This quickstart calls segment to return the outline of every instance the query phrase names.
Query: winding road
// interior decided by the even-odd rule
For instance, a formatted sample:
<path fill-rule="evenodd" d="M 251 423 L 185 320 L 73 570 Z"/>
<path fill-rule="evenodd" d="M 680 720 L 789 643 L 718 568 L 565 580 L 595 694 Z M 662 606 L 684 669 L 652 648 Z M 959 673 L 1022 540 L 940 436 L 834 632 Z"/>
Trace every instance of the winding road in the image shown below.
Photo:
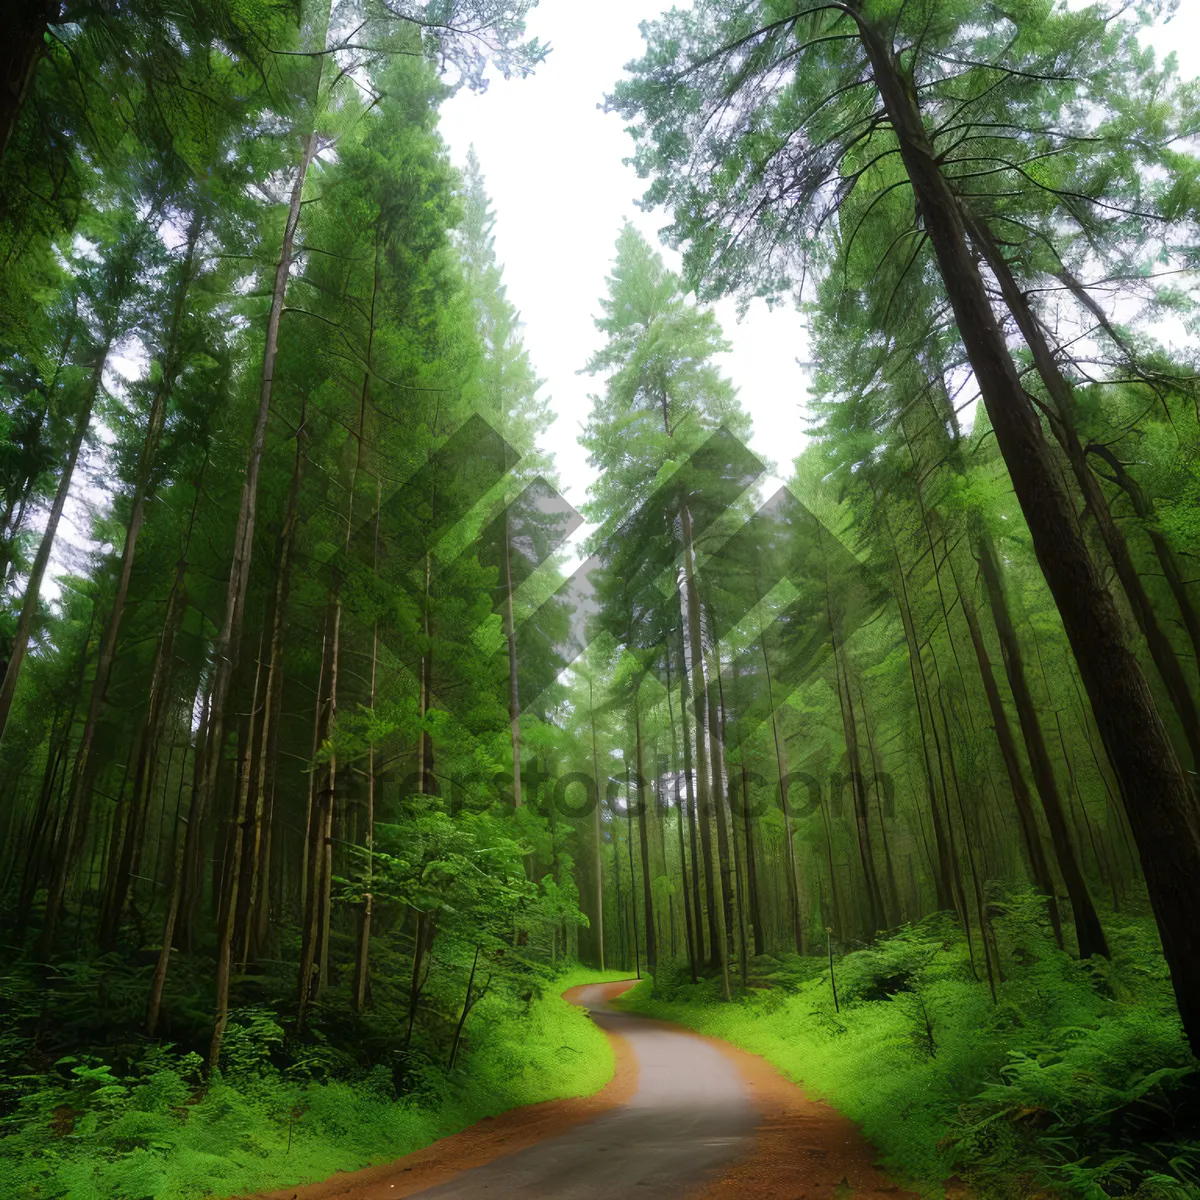
<path fill-rule="evenodd" d="M 889 1181 L 875 1161 L 876 1154 L 851 1123 L 828 1106 L 814 1102 L 760 1058 L 673 1025 L 618 1011 L 610 1002 L 634 981 L 573 988 L 567 998 L 584 1006 L 613 1041 L 617 1062 L 615 1080 L 593 1098 L 536 1105 L 503 1114 L 390 1164 L 271 1194 L 270 1200 L 374 1200 L 407 1197 L 436 1200 L 614 1200 L 632 1196 L 649 1200 L 858 1200 L 917 1200 Z"/>
<path fill-rule="evenodd" d="M 516 1200 L 531 1197 L 555 1197 L 564 1200 L 603 1200 L 631 1195 L 657 1200 L 681 1196 L 750 1151 L 757 1122 L 746 1084 L 734 1064 L 713 1045 L 665 1024 L 613 1010 L 606 995 L 613 989 L 599 985 L 583 989 L 576 997 L 603 1029 L 626 1040 L 637 1062 L 637 1091 L 625 1104 L 568 1131 L 464 1173 L 442 1185 L 414 1194 L 425 1200 L 465 1200 L 476 1197 Z"/>

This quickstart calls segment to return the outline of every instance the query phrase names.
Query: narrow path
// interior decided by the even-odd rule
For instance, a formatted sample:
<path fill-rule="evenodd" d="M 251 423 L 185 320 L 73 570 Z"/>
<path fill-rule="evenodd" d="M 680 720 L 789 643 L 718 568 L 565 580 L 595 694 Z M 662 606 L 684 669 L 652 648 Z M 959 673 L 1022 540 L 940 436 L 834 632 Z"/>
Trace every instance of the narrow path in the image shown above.
<path fill-rule="evenodd" d="M 633 982 L 573 988 L 567 998 L 586 1007 L 613 1040 L 618 1062 L 613 1082 L 587 1101 L 560 1101 L 514 1110 L 387 1165 L 272 1194 L 282 1200 L 364 1200 L 411 1197 L 427 1200 L 614 1200 L 633 1195 L 651 1200 L 703 1197 L 707 1200 L 851 1200 L 898 1200 L 905 1195 L 874 1164 L 874 1152 L 849 1121 L 825 1105 L 806 1100 L 802 1092 L 761 1059 L 719 1041 L 667 1024 L 615 1010 L 609 1003 Z"/>

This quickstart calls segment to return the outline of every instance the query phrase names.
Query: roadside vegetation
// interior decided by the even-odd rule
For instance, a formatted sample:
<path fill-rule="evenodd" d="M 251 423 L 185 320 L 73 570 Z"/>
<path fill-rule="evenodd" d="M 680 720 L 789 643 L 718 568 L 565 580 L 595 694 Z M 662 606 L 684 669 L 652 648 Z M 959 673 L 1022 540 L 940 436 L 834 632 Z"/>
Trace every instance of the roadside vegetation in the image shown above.
<path fill-rule="evenodd" d="M 678 971 L 645 980 L 617 1001 L 623 1009 L 677 1022 L 762 1056 L 816 1099 L 824 1099 L 859 1124 L 897 1180 L 934 1198 L 956 1177 L 972 1195 L 1002 1200 L 1038 1194 L 1180 1200 L 1200 1194 L 1200 1072 L 1184 1048 L 1152 925 L 1146 918 L 1112 918 L 1112 961 L 1082 963 L 1058 949 L 1034 894 L 1011 890 L 993 898 L 996 949 L 1004 970 L 993 997 L 975 971 L 962 931 L 943 913 L 891 932 L 871 946 L 835 954 L 832 975 L 828 959 L 766 956 L 753 960 L 750 983 L 725 1004 L 714 981 L 693 984 Z"/>
<path fill-rule="evenodd" d="M 613 1077 L 613 1056 L 605 1035 L 560 993 L 574 985 L 622 976 L 580 968 L 531 975 L 521 991 L 490 990 L 471 1011 L 465 1047 L 452 1070 L 429 1057 L 425 1040 L 406 1071 L 385 1053 L 372 1064 L 361 1048 L 386 1045 L 392 1037 L 379 1021 L 340 1025 L 340 1036 L 358 1044 L 355 1053 L 339 1046 L 318 1027 L 307 1044 L 290 1039 L 267 1005 L 234 1012 L 221 1072 L 205 1080 L 202 1057 L 177 1045 L 134 1038 L 118 1046 L 102 1039 L 123 981 L 102 963 L 59 982 L 49 1006 L 50 1021 L 67 1023 L 41 1033 L 48 1052 L 45 1070 L 33 1076 L 10 1057 L 0 1066 L 5 1076 L 0 1196 L 81 1200 L 196 1200 L 229 1196 L 309 1182 L 402 1156 L 481 1120 L 522 1105 L 595 1093 Z M 0 1047 L 10 1056 L 24 1051 L 23 1025 L 37 1022 L 45 1001 L 24 981 L 11 977 L 1 981 Z M 85 1021 L 97 1001 L 107 1004 L 104 1021 Z M 79 1048 L 51 1062 L 54 1042 Z"/>
<path fill-rule="evenodd" d="M 453 162 L 438 122 L 447 95 L 538 72 L 550 49 L 525 29 L 534 0 L 23 0 L 0 49 L 0 1192 L 39 1199 L 188 1197 L 307 1177 L 393 1155 L 504 1106 L 596 1089 L 612 1066 L 603 1038 L 558 999 L 566 963 L 654 976 L 653 1006 L 760 1050 L 858 1119 L 896 1165 L 928 1188 L 953 1173 L 997 1197 L 1168 1200 L 1197 1191 L 1195 1057 L 1200 1051 L 1200 154 L 1200 87 L 1145 47 L 1146 26 L 1173 15 L 1169 0 L 703 0 L 644 21 L 644 50 L 604 102 L 627 123 L 645 209 L 663 213 L 665 250 L 624 224 L 597 295 L 587 401 L 564 413 L 595 471 L 568 503 L 545 436 L 555 414 L 506 286 L 483 169 L 467 146 Z M 785 462 L 763 454 L 712 302 L 797 304 L 808 319 L 807 370 L 770 381 L 769 402 L 796 420 Z M 547 221 L 547 243 L 527 247 L 550 297 L 576 257 Z"/>

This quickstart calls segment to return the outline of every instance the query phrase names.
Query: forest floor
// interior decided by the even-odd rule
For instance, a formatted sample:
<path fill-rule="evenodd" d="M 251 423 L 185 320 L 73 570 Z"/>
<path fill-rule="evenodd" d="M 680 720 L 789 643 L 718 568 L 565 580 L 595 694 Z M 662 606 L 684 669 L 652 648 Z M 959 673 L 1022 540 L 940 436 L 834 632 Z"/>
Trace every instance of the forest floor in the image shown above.
<path fill-rule="evenodd" d="M 253 1200 L 350 1200 L 420 1196 L 433 1200 L 473 1197 L 552 1197 L 570 1200 L 630 1194 L 663 1198 L 683 1196 L 720 1200 L 786 1197 L 790 1200 L 854 1197 L 900 1200 L 904 1195 L 876 1165 L 877 1154 L 850 1121 L 828 1106 L 812 1100 L 763 1059 L 717 1039 L 613 1008 L 611 1002 L 636 981 L 571 988 L 565 998 L 588 1007 L 613 1044 L 617 1068 L 611 1082 L 593 1097 L 553 1101 L 517 1109 L 479 1124 L 387 1165 L 340 1175 L 322 1183 L 257 1195 Z"/>

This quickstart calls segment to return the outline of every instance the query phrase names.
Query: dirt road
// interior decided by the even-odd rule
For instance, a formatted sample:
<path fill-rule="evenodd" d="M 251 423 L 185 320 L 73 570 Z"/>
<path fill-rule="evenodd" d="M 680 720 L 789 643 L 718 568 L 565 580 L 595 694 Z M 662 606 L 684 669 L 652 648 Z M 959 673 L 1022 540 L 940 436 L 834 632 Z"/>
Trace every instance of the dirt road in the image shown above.
<path fill-rule="evenodd" d="M 629 1196 L 657 1200 L 703 1197 L 707 1200 L 899 1200 L 906 1196 L 874 1164 L 874 1153 L 851 1123 L 823 1104 L 813 1103 L 762 1059 L 672 1025 L 616 1011 L 609 1002 L 632 983 L 575 988 L 567 998 L 584 1005 L 614 1041 L 618 1065 L 614 1081 L 594 1098 L 530 1106 L 481 1124 L 391 1164 L 272 1194 L 271 1200 L 378 1200 L 403 1197 L 440 1200 L 617 1200 Z"/>

